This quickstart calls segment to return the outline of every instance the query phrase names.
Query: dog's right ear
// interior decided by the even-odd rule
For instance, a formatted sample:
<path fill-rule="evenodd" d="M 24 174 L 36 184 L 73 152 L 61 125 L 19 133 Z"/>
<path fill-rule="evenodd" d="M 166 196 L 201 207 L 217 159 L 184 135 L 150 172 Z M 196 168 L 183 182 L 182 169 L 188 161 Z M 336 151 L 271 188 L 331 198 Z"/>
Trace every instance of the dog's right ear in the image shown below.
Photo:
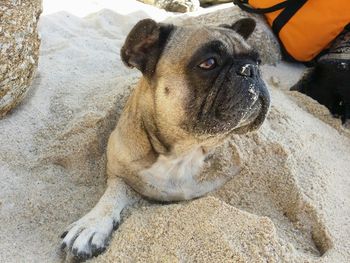
<path fill-rule="evenodd" d="M 220 25 L 220 27 L 224 27 L 229 29 L 233 29 L 235 31 L 245 39 L 245 40 L 248 39 L 254 30 L 256 26 L 256 23 L 254 19 L 250 18 L 246 17 L 248 18 L 243 18 L 236 21 L 234 24 L 230 25 L 224 24 Z"/>
<path fill-rule="evenodd" d="M 144 75 L 150 77 L 154 73 L 156 65 L 166 43 L 166 42 L 174 27 L 173 25 L 167 24 L 162 24 L 158 23 L 151 19 L 145 19 L 138 22 L 129 33 L 123 46 L 121 49 L 121 56 L 122 60 L 127 66 L 131 67 L 135 67 L 141 71 Z"/>

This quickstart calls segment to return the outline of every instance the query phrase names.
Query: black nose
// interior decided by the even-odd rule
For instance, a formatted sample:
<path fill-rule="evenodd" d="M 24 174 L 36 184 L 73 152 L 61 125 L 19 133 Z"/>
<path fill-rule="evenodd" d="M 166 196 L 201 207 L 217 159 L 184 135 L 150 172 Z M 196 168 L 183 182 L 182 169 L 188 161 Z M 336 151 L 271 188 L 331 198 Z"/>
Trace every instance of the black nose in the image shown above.
<path fill-rule="evenodd" d="M 253 65 L 249 64 L 245 64 L 239 68 L 237 72 L 237 74 L 243 76 L 248 77 L 252 77 L 253 75 Z"/>

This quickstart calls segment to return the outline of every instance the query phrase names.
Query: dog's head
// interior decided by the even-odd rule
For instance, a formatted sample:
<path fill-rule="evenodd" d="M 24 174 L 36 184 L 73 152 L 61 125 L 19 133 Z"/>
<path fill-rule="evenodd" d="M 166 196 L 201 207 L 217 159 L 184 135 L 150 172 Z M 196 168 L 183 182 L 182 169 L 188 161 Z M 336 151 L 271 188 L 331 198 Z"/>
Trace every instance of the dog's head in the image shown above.
<path fill-rule="evenodd" d="M 136 24 L 129 34 L 124 45 L 121 50 L 121 56 L 124 63 L 130 67 L 135 67 L 140 70 L 153 92 L 155 118 L 159 126 L 177 127 L 193 135 L 202 136 L 210 136 L 218 134 L 237 133 L 242 133 L 257 129 L 264 122 L 270 103 L 269 95 L 258 68 L 259 56 L 245 41 L 251 34 L 255 28 L 255 21 L 249 18 L 245 18 L 235 22 L 232 26 L 225 25 L 219 26 L 179 26 L 157 23 L 150 19 L 143 20 Z"/>

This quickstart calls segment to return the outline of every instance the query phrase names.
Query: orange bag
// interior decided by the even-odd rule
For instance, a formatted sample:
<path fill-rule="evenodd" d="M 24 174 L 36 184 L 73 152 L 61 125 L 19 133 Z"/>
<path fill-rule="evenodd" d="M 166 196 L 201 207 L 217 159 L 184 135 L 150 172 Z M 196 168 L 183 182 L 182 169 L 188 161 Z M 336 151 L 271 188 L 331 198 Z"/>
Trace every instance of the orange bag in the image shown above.
<path fill-rule="evenodd" d="M 234 3 L 239 6 L 245 11 L 260 14 L 264 14 L 268 22 L 279 39 L 287 53 L 296 60 L 304 62 L 312 60 L 316 56 L 330 44 L 343 30 L 350 22 L 350 0 L 288 0 L 284 1 L 278 0 L 234 0 Z"/>

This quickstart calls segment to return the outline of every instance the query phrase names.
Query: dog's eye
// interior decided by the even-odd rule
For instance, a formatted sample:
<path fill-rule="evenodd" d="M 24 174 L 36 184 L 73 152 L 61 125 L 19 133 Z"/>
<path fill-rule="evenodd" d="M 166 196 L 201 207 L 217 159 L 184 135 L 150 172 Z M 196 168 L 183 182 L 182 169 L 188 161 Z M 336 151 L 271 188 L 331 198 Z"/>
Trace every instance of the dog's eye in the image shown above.
<path fill-rule="evenodd" d="M 215 68 L 217 64 L 215 59 L 214 58 L 210 58 L 202 62 L 197 66 L 200 68 L 206 70 L 210 70 Z"/>

